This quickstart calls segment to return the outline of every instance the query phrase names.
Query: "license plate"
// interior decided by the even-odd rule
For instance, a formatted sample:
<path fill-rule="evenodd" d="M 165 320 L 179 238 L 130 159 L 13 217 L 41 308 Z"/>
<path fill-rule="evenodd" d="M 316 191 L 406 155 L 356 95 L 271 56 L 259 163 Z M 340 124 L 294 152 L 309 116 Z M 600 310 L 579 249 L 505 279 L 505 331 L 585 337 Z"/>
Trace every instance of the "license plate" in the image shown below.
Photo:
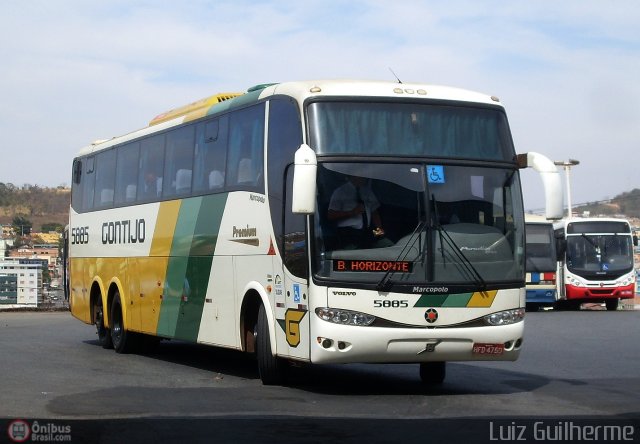
<path fill-rule="evenodd" d="M 474 343 L 472 352 L 473 354 L 488 355 L 500 355 L 504 353 L 504 344 L 500 343 L 493 344 L 489 343 Z"/>

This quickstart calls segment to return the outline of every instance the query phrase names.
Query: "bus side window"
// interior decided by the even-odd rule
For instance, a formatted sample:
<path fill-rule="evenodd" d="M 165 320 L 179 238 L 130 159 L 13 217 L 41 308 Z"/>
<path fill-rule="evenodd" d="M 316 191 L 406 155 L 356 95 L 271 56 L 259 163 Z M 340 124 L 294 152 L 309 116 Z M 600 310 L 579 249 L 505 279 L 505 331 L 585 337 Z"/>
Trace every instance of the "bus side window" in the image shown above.
<path fill-rule="evenodd" d="M 194 171 L 195 176 L 193 184 L 195 194 L 210 191 L 219 191 L 224 187 L 226 159 L 227 155 L 228 125 L 229 120 L 228 116 L 223 116 L 219 118 L 199 124 L 196 130 L 196 141 Z"/>
<path fill-rule="evenodd" d="M 117 164 L 115 188 L 115 204 L 131 203 L 136 200 L 137 185 L 138 181 L 139 143 L 136 142 L 124 145 L 118 148 L 117 153 Z"/>
<path fill-rule="evenodd" d="M 190 194 L 193 168 L 194 138 L 195 127 L 193 124 L 188 126 L 169 132 L 166 139 L 166 155 L 163 188 L 163 195 L 165 196 Z"/>
<path fill-rule="evenodd" d="M 161 196 L 163 177 L 164 159 L 164 141 L 165 137 L 161 134 L 144 139 L 141 143 L 140 150 L 140 155 L 137 192 L 137 201 L 142 202 L 146 202 L 156 200 Z"/>
<path fill-rule="evenodd" d="M 95 191 L 94 200 L 94 208 L 106 208 L 113 205 L 115 181 L 116 161 L 116 149 L 109 149 L 109 150 L 101 152 L 96 156 Z"/>
<path fill-rule="evenodd" d="M 264 119 L 264 103 L 232 113 L 230 119 L 228 155 L 227 162 L 227 185 L 234 187 L 262 192 L 264 191 L 263 181 Z"/>
<path fill-rule="evenodd" d="M 71 204 L 75 211 L 79 212 L 82 211 L 82 188 L 84 175 L 83 174 L 83 159 L 75 159 L 73 163 L 72 179 L 72 185 Z"/>
<path fill-rule="evenodd" d="M 95 157 L 92 156 L 85 159 L 83 165 L 84 169 L 84 173 L 80 183 L 82 199 L 80 207 L 81 207 L 81 211 L 89 211 L 93 209 L 93 205 L 95 184 L 95 174 L 94 169 L 95 161 Z"/>

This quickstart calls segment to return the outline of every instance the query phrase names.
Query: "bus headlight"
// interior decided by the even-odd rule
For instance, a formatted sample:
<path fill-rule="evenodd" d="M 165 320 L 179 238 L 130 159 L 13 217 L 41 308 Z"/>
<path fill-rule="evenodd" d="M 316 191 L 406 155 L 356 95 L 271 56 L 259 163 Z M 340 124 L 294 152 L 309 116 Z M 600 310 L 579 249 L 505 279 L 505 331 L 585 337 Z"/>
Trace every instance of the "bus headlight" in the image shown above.
<path fill-rule="evenodd" d="M 523 321 L 525 314 L 525 308 L 518 308 L 499 312 L 484 316 L 483 320 L 487 325 L 496 326 L 506 325 L 513 324 Z"/>
<path fill-rule="evenodd" d="M 618 283 L 618 286 L 625 286 L 629 285 L 633 283 L 633 279 L 632 277 L 628 277 L 622 280 Z"/>
<path fill-rule="evenodd" d="M 569 278 L 568 280 L 570 285 L 572 285 L 576 287 L 581 287 L 582 285 L 581 281 L 578 280 L 573 278 Z"/>
<path fill-rule="evenodd" d="M 316 314 L 320 319 L 337 324 L 360 326 L 367 326 L 371 324 L 376 320 L 375 316 L 359 312 L 347 310 L 330 308 L 328 307 L 322 307 L 315 310 Z"/>

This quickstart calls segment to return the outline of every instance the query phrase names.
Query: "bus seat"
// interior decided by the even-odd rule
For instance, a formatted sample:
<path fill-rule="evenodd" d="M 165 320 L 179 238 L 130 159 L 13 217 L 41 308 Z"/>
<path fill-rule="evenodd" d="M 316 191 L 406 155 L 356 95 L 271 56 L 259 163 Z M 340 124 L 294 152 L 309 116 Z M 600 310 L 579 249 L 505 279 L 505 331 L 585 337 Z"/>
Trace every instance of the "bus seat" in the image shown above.
<path fill-rule="evenodd" d="M 125 200 L 126 202 L 130 202 L 135 201 L 136 197 L 137 186 L 134 184 L 130 184 L 126 186 L 125 191 Z"/>
<path fill-rule="evenodd" d="M 103 205 L 113 203 L 114 191 L 115 190 L 106 188 L 101 190 L 100 199 L 100 204 Z"/>
<path fill-rule="evenodd" d="M 220 188 L 224 185 L 224 175 L 221 171 L 217 170 L 214 170 L 210 172 L 209 177 L 209 189 L 213 189 Z"/>
<path fill-rule="evenodd" d="M 192 169 L 178 169 L 176 175 L 176 193 L 188 193 L 191 189 L 191 183 Z"/>
<path fill-rule="evenodd" d="M 252 158 L 244 158 L 239 161 L 238 167 L 237 182 L 240 183 L 245 183 L 252 182 L 257 178 L 253 177 L 253 173 Z"/>

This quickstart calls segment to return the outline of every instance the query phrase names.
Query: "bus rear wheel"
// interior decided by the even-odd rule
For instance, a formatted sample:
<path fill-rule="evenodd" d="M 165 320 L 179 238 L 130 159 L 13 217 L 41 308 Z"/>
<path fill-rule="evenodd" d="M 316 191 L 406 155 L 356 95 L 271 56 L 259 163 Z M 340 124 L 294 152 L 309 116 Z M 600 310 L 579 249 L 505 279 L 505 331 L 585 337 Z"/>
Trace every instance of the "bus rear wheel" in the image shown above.
<path fill-rule="evenodd" d="M 103 348 L 108 349 L 113 348 L 113 343 L 112 341 L 110 329 L 105 326 L 104 319 L 104 310 L 101 302 L 95 306 L 95 322 L 98 338 L 99 343 Z"/>
<path fill-rule="evenodd" d="M 272 354 L 272 347 L 270 341 L 268 322 L 264 306 L 260 305 L 257 322 L 254 332 L 255 336 L 255 347 L 259 373 L 261 380 L 264 385 L 278 385 L 284 383 L 286 378 L 286 364 L 283 360 Z"/>
<path fill-rule="evenodd" d="M 116 292 L 111 305 L 111 338 L 113 345 L 113 347 L 117 353 L 128 353 L 132 348 L 134 339 L 132 333 L 128 332 L 125 328 L 121 301 L 119 292 Z"/>
<path fill-rule="evenodd" d="M 424 362 L 420 364 L 420 369 L 419 371 L 422 382 L 427 385 L 438 385 L 443 383 L 445 379 L 446 375 L 446 362 Z"/>

